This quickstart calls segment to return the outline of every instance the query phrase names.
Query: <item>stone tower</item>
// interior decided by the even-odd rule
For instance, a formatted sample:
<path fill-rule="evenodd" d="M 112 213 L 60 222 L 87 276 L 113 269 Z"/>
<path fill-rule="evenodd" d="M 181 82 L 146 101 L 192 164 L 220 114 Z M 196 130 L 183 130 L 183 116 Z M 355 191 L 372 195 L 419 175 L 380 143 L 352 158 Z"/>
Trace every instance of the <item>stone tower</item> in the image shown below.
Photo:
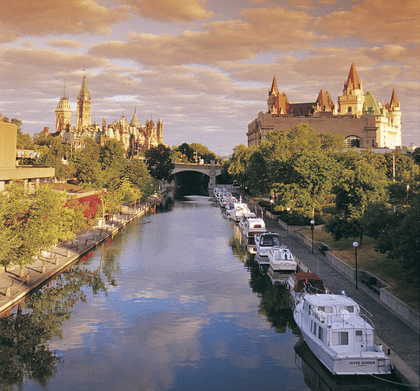
<path fill-rule="evenodd" d="M 77 103 L 76 127 L 79 132 L 84 128 L 88 128 L 91 123 L 91 97 L 87 87 L 86 76 L 84 76 L 81 88 L 78 96 Z"/>
<path fill-rule="evenodd" d="M 363 114 L 363 108 L 365 99 L 362 82 L 359 79 L 353 62 L 351 66 L 347 81 L 344 85 L 343 95 L 338 97 L 338 106 L 339 104 L 338 114 L 341 115 L 350 114 L 359 117 Z"/>
<path fill-rule="evenodd" d="M 401 115 L 400 104 L 397 98 L 395 91 L 395 89 L 393 89 L 389 106 L 389 111 L 391 119 L 391 124 L 392 126 L 400 128 L 401 126 Z"/>
<path fill-rule="evenodd" d="M 159 144 L 163 144 L 163 123 L 161 119 L 159 118 L 157 122 L 157 139 Z"/>
<path fill-rule="evenodd" d="M 67 129 L 67 125 L 70 129 L 71 127 L 72 109 L 71 109 L 69 101 L 67 96 L 66 95 L 65 90 L 62 97 L 61 97 L 59 102 L 55 111 L 56 115 L 56 132 L 60 132 Z"/>

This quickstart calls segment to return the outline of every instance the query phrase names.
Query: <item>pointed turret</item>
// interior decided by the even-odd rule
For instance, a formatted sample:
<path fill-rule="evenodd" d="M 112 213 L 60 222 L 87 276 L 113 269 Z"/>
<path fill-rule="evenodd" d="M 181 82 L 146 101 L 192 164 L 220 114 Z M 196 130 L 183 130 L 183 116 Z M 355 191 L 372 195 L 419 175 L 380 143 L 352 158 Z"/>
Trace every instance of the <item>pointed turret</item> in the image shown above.
<path fill-rule="evenodd" d="M 339 108 L 338 113 L 341 115 L 349 115 L 359 117 L 363 114 L 363 107 L 365 98 L 363 88 L 363 84 L 360 80 L 357 73 L 354 63 L 352 63 L 351 66 L 346 83 L 344 85 L 343 95 L 338 97 Z"/>
<path fill-rule="evenodd" d="M 279 114 L 280 109 L 279 106 L 279 92 L 276 80 L 276 77 L 274 76 L 272 83 L 271 89 L 269 90 L 267 102 L 268 108 L 268 113 L 275 114 Z"/>
<path fill-rule="evenodd" d="M 278 85 L 277 87 L 276 77 L 274 76 L 272 83 L 272 84 L 271 88 L 269 92 L 269 96 L 272 95 L 278 96 L 279 94 Z"/>
<path fill-rule="evenodd" d="M 391 97 L 390 105 L 390 109 L 393 110 L 397 108 L 399 109 L 400 108 L 400 104 L 397 98 L 395 91 L 395 89 L 393 89 Z"/>
<path fill-rule="evenodd" d="M 84 128 L 88 128 L 91 123 L 91 97 L 88 90 L 86 77 L 84 75 L 81 88 L 78 97 L 77 106 L 77 110 L 76 127 L 79 132 Z"/>
<path fill-rule="evenodd" d="M 360 90 L 362 89 L 362 85 L 357 74 L 357 72 L 354 63 L 352 63 L 351 66 L 347 81 L 345 85 L 345 89 L 347 89 L 351 88 L 351 90 Z"/>
<path fill-rule="evenodd" d="M 138 127 L 140 126 L 140 122 L 138 118 L 136 113 L 136 109 L 135 108 L 134 114 L 130 123 L 130 125 L 134 127 Z"/>
<path fill-rule="evenodd" d="M 80 94 L 82 95 L 89 94 L 89 92 L 87 86 L 86 76 L 83 77 L 82 85 L 80 90 Z"/>

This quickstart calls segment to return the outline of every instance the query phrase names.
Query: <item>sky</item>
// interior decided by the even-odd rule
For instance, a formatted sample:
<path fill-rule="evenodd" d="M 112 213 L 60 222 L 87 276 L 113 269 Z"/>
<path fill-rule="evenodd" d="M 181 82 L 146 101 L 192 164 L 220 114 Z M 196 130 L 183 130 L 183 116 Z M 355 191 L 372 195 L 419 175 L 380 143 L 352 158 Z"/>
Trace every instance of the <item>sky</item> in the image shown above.
<path fill-rule="evenodd" d="M 420 0 L 91 0 L 0 0 L 0 113 L 9 118 L 17 118 L 23 121 L 22 131 L 32 136 L 47 127 L 55 131 L 55 110 L 61 96 L 67 95 L 73 110 L 72 127 L 75 123 L 76 99 L 85 75 L 91 98 L 91 119 L 101 125 L 104 117 L 108 125 L 124 115 L 130 122 L 135 110 L 142 125 L 148 118 L 163 121 L 163 141 L 170 146 L 186 143 L 201 143 L 220 156 L 230 155 L 235 146 L 247 143 L 247 125 L 257 117 L 258 112 L 267 110 L 268 91 L 275 75 L 280 92 L 285 92 L 290 102 L 314 102 L 320 90 L 328 91 L 335 102 L 342 93 L 352 63 L 354 63 L 365 92 L 370 91 L 381 104 L 389 103 L 394 87 L 402 110 L 402 144 L 420 146 L 420 49 Z"/>

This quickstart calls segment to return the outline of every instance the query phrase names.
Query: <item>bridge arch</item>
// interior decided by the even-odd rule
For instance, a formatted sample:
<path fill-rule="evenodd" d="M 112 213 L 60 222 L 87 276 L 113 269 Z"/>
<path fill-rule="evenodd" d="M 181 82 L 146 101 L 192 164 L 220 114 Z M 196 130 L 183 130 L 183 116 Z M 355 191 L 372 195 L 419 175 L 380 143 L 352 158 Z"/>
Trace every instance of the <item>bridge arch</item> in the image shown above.
<path fill-rule="evenodd" d="M 210 194 L 216 185 L 216 176 L 220 175 L 222 171 L 222 165 L 216 165 L 213 160 L 210 164 L 179 163 L 176 163 L 173 172 L 175 179 L 175 187 L 176 185 L 175 194 L 178 195 L 187 195 L 182 189 L 190 188 L 189 192 L 194 190 L 194 194 Z"/>

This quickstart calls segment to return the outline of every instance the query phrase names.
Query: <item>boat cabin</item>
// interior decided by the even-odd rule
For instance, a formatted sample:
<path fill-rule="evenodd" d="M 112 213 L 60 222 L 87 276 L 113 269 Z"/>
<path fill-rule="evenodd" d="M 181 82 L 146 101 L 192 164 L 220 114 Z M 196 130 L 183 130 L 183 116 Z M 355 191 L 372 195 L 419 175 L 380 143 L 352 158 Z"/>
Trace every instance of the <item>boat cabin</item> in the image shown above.
<path fill-rule="evenodd" d="M 295 292 L 319 293 L 325 293 L 325 287 L 321 278 L 317 274 L 313 273 L 295 273 L 293 277 L 293 288 Z"/>

